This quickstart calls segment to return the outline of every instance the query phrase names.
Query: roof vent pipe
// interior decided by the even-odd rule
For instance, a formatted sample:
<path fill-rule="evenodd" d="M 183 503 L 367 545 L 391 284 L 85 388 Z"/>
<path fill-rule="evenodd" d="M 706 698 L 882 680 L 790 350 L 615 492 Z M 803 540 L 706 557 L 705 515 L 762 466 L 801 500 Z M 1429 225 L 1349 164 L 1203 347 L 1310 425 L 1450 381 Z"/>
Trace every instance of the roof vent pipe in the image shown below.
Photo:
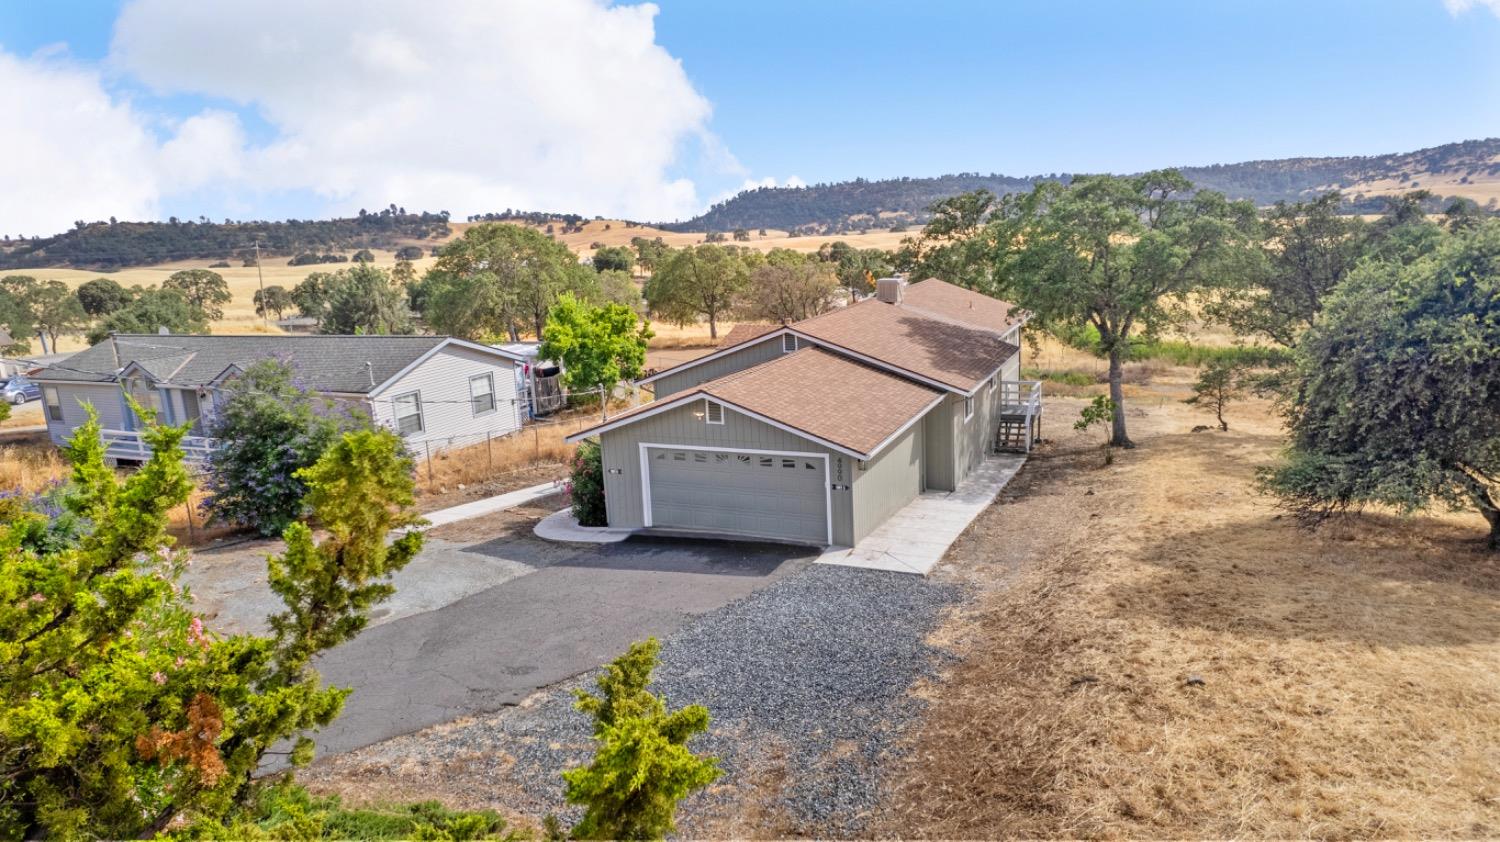
<path fill-rule="evenodd" d="M 369 381 L 369 386 L 373 388 L 376 384 L 373 374 L 373 366 L 371 361 L 365 361 L 364 365 Z"/>
<path fill-rule="evenodd" d="M 876 298 L 884 303 L 893 304 L 901 303 L 906 282 L 904 278 L 898 277 L 889 277 L 876 280 Z"/>

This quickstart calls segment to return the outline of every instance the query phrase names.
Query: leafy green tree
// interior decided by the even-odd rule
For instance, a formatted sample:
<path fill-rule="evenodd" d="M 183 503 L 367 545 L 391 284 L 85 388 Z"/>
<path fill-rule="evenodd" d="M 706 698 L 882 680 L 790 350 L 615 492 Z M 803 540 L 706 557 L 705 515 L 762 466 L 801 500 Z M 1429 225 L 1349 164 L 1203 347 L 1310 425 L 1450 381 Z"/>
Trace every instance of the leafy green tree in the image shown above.
<path fill-rule="evenodd" d="M 383 579 L 404 565 L 420 547 L 421 534 L 410 530 L 388 546 L 388 532 L 412 525 L 410 464 L 397 436 L 367 431 L 349 435 L 305 475 L 314 515 L 330 536 L 314 547 L 305 524 L 287 531 L 287 551 L 270 562 L 272 585 L 290 607 L 271 619 L 273 635 L 219 637 L 205 630 L 176 581 L 182 562 L 165 533 L 169 510 L 184 503 L 191 485 L 179 446 L 187 427 L 161 427 L 139 406 L 152 456 L 142 468 L 121 480 L 105 462 L 96 416 L 80 427 L 67 448 L 73 471 L 62 501 L 66 511 L 89 526 L 78 538 L 40 549 L 30 540 L 46 515 L 22 511 L 0 526 L 0 837 L 7 838 L 145 838 L 174 825 L 231 818 L 251 802 L 259 785 L 252 779 L 269 748 L 294 737 L 293 764 L 309 762 L 313 746 L 303 733 L 334 720 L 348 691 L 324 688 L 309 664 L 311 654 L 348 639 L 362 629 L 368 608 L 390 592 Z"/>
<path fill-rule="evenodd" d="M 1437 504 L 1476 509 L 1489 525 L 1489 547 L 1500 550 L 1500 405 L 1500 222 L 1491 221 L 1448 237 L 1434 252 L 1413 262 L 1367 261 L 1329 298 L 1322 317 L 1297 346 L 1298 384 L 1286 414 L 1293 440 L 1286 463 L 1265 474 L 1266 485 L 1306 523 L 1316 523 L 1333 514 L 1371 504 L 1387 505 L 1409 513 Z"/>
<path fill-rule="evenodd" d="M 96 278 L 82 284 L 75 293 L 85 314 L 92 317 L 106 316 L 126 307 L 133 299 L 132 293 L 117 282 L 108 278 Z"/>
<path fill-rule="evenodd" d="M 1200 373 L 1192 388 L 1193 395 L 1183 401 L 1188 404 L 1198 406 L 1214 414 L 1221 430 L 1226 432 L 1230 429 L 1223 415 L 1230 404 L 1244 396 L 1245 372 L 1243 364 L 1227 359 L 1217 359 L 1210 362 Z"/>
<path fill-rule="evenodd" d="M 6 315 L 13 339 L 17 337 L 15 330 L 25 326 L 39 338 L 43 354 L 55 352 L 57 335 L 82 330 L 88 319 L 78 299 L 63 282 L 55 280 L 39 281 L 29 276 L 11 275 L 0 280 L 0 291 L 6 299 L 0 303 L 0 310 L 10 310 Z"/>
<path fill-rule="evenodd" d="M 156 333 L 163 326 L 173 333 L 202 333 L 207 331 L 207 321 L 203 312 L 189 303 L 178 290 L 148 288 L 137 293 L 134 301 L 122 309 L 108 316 L 88 331 L 87 338 L 90 343 L 98 343 L 112 333 Z"/>
<path fill-rule="evenodd" d="M 686 745 L 691 738 L 707 730 L 710 712 L 696 704 L 669 713 L 664 700 L 648 690 L 661 645 L 653 638 L 632 645 L 626 653 L 607 666 L 597 679 L 598 694 L 576 689 L 576 709 L 593 717 L 596 755 L 590 764 L 564 772 L 568 802 L 585 806 L 585 815 L 570 835 L 577 839 L 661 840 L 674 831 L 676 803 L 694 791 L 707 786 L 720 776 L 717 758 L 696 756 Z"/>
<path fill-rule="evenodd" d="M 597 298 L 600 303 L 613 303 L 625 305 L 639 314 L 645 315 L 645 304 L 641 290 L 629 273 L 616 270 L 606 270 L 598 275 L 599 288 Z"/>
<path fill-rule="evenodd" d="M 311 272 L 290 291 L 290 297 L 302 316 L 321 319 L 328 313 L 328 301 L 334 281 L 334 274 L 327 272 Z"/>
<path fill-rule="evenodd" d="M 645 285 L 644 292 L 651 313 L 679 325 L 685 325 L 701 318 L 706 319 L 710 328 L 710 338 L 717 339 L 717 322 L 731 312 L 749 281 L 749 272 L 744 260 L 737 251 L 714 245 L 701 245 L 672 252 L 665 258 Z"/>
<path fill-rule="evenodd" d="M 422 283 L 423 317 L 436 331 L 473 339 L 503 334 L 517 339 L 523 329 L 541 337 L 549 310 L 563 292 L 577 293 L 597 288 L 596 275 L 565 246 L 530 227 L 489 222 L 469 228 L 462 237 L 447 244 Z"/>
<path fill-rule="evenodd" d="M 375 260 L 375 255 L 368 249 L 360 249 L 352 256 L 351 260 L 356 263 L 373 263 Z"/>
<path fill-rule="evenodd" d="M 1108 358 L 1110 398 L 1114 408 L 1111 445 L 1133 447 L 1127 434 L 1122 374 L 1136 332 L 1151 335 L 1187 317 L 1183 298 L 1244 271 L 1258 227 L 1254 209 L 1249 203 L 1231 203 L 1213 191 L 1191 192 L 1191 184 L 1173 169 L 1127 178 L 1108 176 L 1077 177 L 1067 186 L 1054 182 L 1039 183 L 1031 193 L 1007 195 L 996 209 L 986 237 L 997 245 L 992 284 L 996 293 L 1033 313 L 1037 325 L 1070 331 L 1090 326 L 1099 333 L 1099 349 Z"/>
<path fill-rule="evenodd" d="M 1115 412 L 1115 404 L 1105 395 L 1096 395 L 1089 404 L 1080 411 L 1080 417 L 1074 424 L 1074 429 L 1083 432 L 1096 425 L 1107 425 L 1111 422 Z M 1109 448 L 1109 440 L 1105 441 L 1105 465 L 1111 464 L 1114 456 Z"/>
<path fill-rule="evenodd" d="M 27 353 L 30 349 L 29 337 L 35 330 L 30 308 L 25 297 L 28 290 L 37 282 L 29 276 L 11 275 L 0 279 L 0 324 L 11 337 L 11 343 L 0 350 L 6 353 Z"/>
<path fill-rule="evenodd" d="M 577 390 L 604 388 L 606 393 L 622 380 L 635 379 L 643 375 L 647 343 L 653 335 L 649 323 L 642 320 L 632 308 L 613 303 L 595 307 L 579 301 L 570 294 L 564 293 L 552 308 L 539 351 L 541 358 L 562 362 L 564 383 L 570 388 Z"/>
<path fill-rule="evenodd" d="M 211 521 L 248 527 L 265 536 L 279 535 L 290 523 L 306 515 L 306 487 L 298 471 L 314 464 L 344 432 L 369 426 L 369 418 L 349 413 L 343 407 L 299 384 L 290 365 L 275 359 L 256 362 L 226 387 L 224 398 L 207 432 L 220 443 L 208 459 L 204 485 L 209 494 L 205 504 Z"/>
<path fill-rule="evenodd" d="M 1349 275 L 1365 251 L 1366 226 L 1359 216 L 1340 214 L 1343 196 L 1331 191 L 1311 201 L 1294 203 L 1279 202 L 1265 214 L 1260 250 L 1263 262 L 1232 284 L 1226 285 L 1210 306 L 1208 311 L 1241 335 L 1265 337 L 1290 348 L 1321 312 L 1324 299 Z"/>
<path fill-rule="evenodd" d="M 278 319 L 283 318 L 284 312 L 294 307 L 295 303 L 290 292 L 280 285 L 272 285 L 255 291 L 253 301 L 257 315 L 266 316 L 274 315 Z"/>
<path fill-rule="evenodd" d="M 620 271 L 629 273 L 633 272 L 636 261 L 635 255 L 630 248 L 623 246 L 604 246 L 596 250 L 592 259 L 592 264 L 596 271 L 602 272 L 612 270 Z"/>
<path fill-rule="evenodd" d="M 839 282 L 849 291 L 850 295 L 865 294 L 873 291 L 875 281 L 883 277 L 889 277 L 896 271 L 893 255 L 882 249 L 871 248 L 867 249 L 851 249 L 836 260 L 836 271 Z"/>
<path fill-rule="evenodd" d="M 208 321 L 217 321 L 223 318 L 223 305 L 231 302 L 231 295 L 227 283 L 222 276 L 215 272 L 204 269 L 190 269 L 176 272 L 169 276 L 162 284 L 162 289 L 179 290 L 190 304 L 201 311 Z"/>
<path fill-rule="evenodd" d="M 326 281 L 326 311 L 320 319 L 319 330 L 325 334 L 408 334 L 414 331 L 411 315 L 402 290 L 393 284 L 386 270 L 368 263 L 360 263 L 332 274 Z"/>
<path fill-rule="evenodd" d="M 749 282 L 743 290 L 737 312 L 746 320 L 788 324 L 815 316 L 832 309 L 838 285 L 833 269 L 829 264 L 811 261 L 789 264 L 779 261 L 773 262 L 768 255 L 767 263 L 751 271 Z"/>
<path fill-rule="evenodd" d="M 391 277 L 392 283 L 404 288 L 409 287 L 417 281 L 417 277 L 414 265 L 410 260 L 398 258 L 391 271 Z"/>
<path fill-rule="evenodd" d="M 972 289 L 987 292 L 991 290 L 991 277 L 996 249 L 995 228 L 986 224 L 997 203 L 995 195 L 985 188 L 936 201 L 928 209 L 932 216 L 919 237 L 904 239 L 894 261 L 897 267 L 918 279 L 934 277 Z"/>
<path fill-rule="evenodd" d="M 650 239 L 643 237 L 633 237 L 630 244 L 636 253 L 636 262 L 642 270 L 648 273 L 654 272 L 656 268 L 672 250 L 660 237 Z"/>

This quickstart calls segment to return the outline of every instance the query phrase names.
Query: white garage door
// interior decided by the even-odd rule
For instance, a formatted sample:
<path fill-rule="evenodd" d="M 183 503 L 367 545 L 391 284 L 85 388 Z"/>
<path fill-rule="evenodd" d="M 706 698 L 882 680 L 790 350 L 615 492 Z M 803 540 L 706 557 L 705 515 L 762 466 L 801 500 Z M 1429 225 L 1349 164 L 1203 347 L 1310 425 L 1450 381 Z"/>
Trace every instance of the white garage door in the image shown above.
<path fill-rule="evenodd" d="M 828 543 L 826 460 L 822 457 L 792 454 L 748 454 L 707 450 L 652 447 L 646 450 L 650 508 L 647 525 L 663 528 L 676 528 L 820 544 Z"/>

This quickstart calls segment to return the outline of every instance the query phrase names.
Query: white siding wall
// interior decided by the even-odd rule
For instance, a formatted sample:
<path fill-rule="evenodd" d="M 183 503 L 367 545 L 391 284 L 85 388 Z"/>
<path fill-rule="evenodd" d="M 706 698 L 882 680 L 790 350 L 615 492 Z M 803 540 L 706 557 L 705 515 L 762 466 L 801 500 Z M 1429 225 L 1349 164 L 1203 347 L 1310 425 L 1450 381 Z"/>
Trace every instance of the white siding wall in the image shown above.
<path fill-rule="evenodd" d="M 54 388 L 58 390 L 63 418 L 61 422 L 47 418 L 49 436 L 54 443 L 62 445 L 70 438 L 74 430 L 88 419 L 84 404 L 91 404 L 98 413 L 100 426 L 105 429 L 122 429 L 125 425 L 123 398 L 119 387 L 114 384 L 38 383 L 43 389 Z M 46 418 L 45 391 L 44 393 L 43 413 Z"/>
<path fill-rule="evenodd" d="M 429 444 L 433 452 L 480 443 L 488 436 L 499 437 L 519 430 L 527 414 L 516 388 L 515 363 L 507 359 L 468 349 L 449 346 L 420 365 L 373 397 L 372 415 L 377 423 L 396 429 L 392 399 L 413 392 L 420 393 L 424 428 L 405 437 L 414 452 L 422 452 Z M 475 416 L 470 403 L 470 377 L 486 373 L 493 374 L 496 407 L 494 411 Z"/>

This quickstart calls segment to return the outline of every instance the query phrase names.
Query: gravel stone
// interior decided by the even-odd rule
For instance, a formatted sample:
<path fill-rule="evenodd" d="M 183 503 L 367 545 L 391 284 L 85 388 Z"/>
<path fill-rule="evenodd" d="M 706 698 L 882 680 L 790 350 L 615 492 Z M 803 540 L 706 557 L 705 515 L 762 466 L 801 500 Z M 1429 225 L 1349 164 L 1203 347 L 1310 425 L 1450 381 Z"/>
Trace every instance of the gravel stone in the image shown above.
<path fill-rule="evenodd" d="M 711 711 L 711 731 L 690 743 L 694 750 L 719 756 L 724 775 L 714 786 L 687 799 L 679 813 L 679 830 L 686 836 L 713 820 L 752 812 L 773 817 L 789 832 L 828 837 L 858 835 L 880 796 L 880 766 L 922 706 L 908 691 L 914 681 L 931 675 L 952 656 L 924 642 L 945 607 L 963 598 L 962 588 L 909 575 L 815 564 L 738 602 L 702 616 L 664 641 L 653 687 L 673 708 L 700 702 Z M 450 762 L 481 763 L 510 808 L 539 818 L 549 812 L 571 822 L 582 814 L 564 803 L 560 771 L 586 761 L 593 750 L 588 718 L 572 709 L 574 687 L 592 686 L 592 673 L 541 692 L 522 705 L 391 741 L 392 755 L 431 767 Z"/>

